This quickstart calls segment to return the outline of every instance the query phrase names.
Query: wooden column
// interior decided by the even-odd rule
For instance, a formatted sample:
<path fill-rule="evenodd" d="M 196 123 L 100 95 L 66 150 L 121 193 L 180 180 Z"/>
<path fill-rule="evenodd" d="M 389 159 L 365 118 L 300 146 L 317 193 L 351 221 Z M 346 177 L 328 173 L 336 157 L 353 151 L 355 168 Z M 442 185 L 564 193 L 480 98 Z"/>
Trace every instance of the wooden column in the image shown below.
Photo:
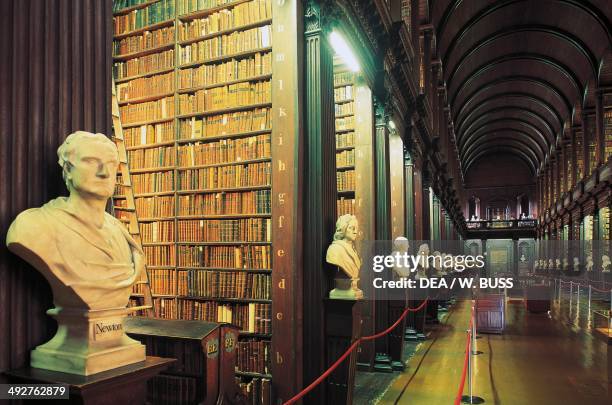
<path fill-rule="evenodd" d="M 324 330 L 319 326 L 324 316 L 323 300 L 327 299 L 332 286 L 335 268 L 325 261 L 327 247 L 332 241 L 337 217 L 336 210 L 336 186 L 335 133 L 333 87 L 333 67 L 332 52 L 326 37 L 328 33 L 322 23 L 319 5 L 311 0 L 306 6 L 304 23 L 305 53 L 305 86 L 304 155 L 304 193 L 296 197 L 304 202 L 304 221 L 307 226 L 303 237 L 304 255 L 304 282 L 303 286 L 304 302 L 303 320 L 304 326 L 304 381 L 308 383 L 317 378 L 325 369 L 325 341 Z M 319 403 L 324 397 L 325 384 L 321 384 L 306 397 L 306 402 Z"/>
<path fill-rule="evenodd" d="M 355 86 L 355 157 L 356 161 L 355 180 L 355 214 L 359 223 L 358 249 L 362 249 L 361 241 L 370 242 L 376 240 L 375 205 L 376 188 L 374 175 L 375 171 L 375 142 L 373 96 L 371 90 L 361 78 L 357 78 Z M 374 315 L 376 302 L 372 299 L 368 299 L 374 294 L 371 279 L 374 273 L 370 271 L 364 271 L 360 276 L 360 285 L 368 302 L 362 308 L 362 333 L 366 335 L 375 333 Z M 359 350 L 358 364 L 363 370 L 373 370 L 375 352 L 373 340 L 361 344 Z"/>
<path fill-rule="evenodd" d="M 390 134 L 389 143 L 389 157 L 391 182 L 391 233 L 390 238 L 393 240 L 399 236 L 406 236 L 405 201 L 406 194 L 404 189 L 406 181 L 405 179 L 404 158 L 404 146 L 402 140 L 398 134 L 394 132 Z"/>
<path fill-rule="evenodd" d="M 375 234 L 378 241 L 387 241 L 391 239 L 391 215 L 389 169 L 389 135 L 387 123 L 389 114 L 384 105 L 378 102 L 375 104 L 376 118 L 375 134 L 376 138 L 375 152 L 376 154 L 376 169 L 375 173 L 376 185 L 375 201 L 376 213 L 376 230 Z M 376 331 L 384 330 L 389 326 L 388 307 L 385 302 L 388 297 L 388 291 L 384 289 L 375 290 L 377 303 L 376 301 L 375 319 Z M 387 335 L 375 340 L 375 348 L 377 356 L 375 369 L 380 368 L 388 371 L 388 357 L 389 349 L 388 342 L 390 342 Z"/>
<path fill-rule="evenodd" d="M 414 166 L 410 155 L 408 151 L 404 151 L 405 188 L 405 208 L 406 230 L 406 237 L 410 240 L 416 239 L 415 232 L 415 209 L 414 204 L 415 200 L 414 189 Z"/>
<path fill-rule="evenodd" d="M 422 222 L 423 230 L 422 239 L 426 241 L 432 240 L 433 236 L 431 232 L 430 192 L 431 180 L 430 175 L 425 169 L 422 173 Z"/>
<path fill-rule="evenodd" d="M 271 150 L 273 159 L 271 200 L 272 208 L 272 243 L 273 249 L 272 270 L 272 327 L 273 337 L 270 357 L 274 391 L 279 402 L 285 401 L 303 388 L 303 344 L 302 340 L 303 280 L 302 244 L 303 198 L 304 194 L 303 180 L 311 176 L 303 176 L 304 164 L 302 155 L 303 145 L 301 102 L 299 95 L 303 94 L 302 75 L 304 50 L 302 46 L 303 30 L 303 19 L 302 2 L 297 0 L 285 0 L 281 2 L 273 2 L 272 40 L 274 47 L 272 91 L 273 97 Z M 307 275 L 324 270 L 319 268 L 308 268 Z M 313 234 L 304 239 L 311 241 L 318 235 Z M 310 335 L 314 330 L 305 328 Z M 319 300 L 318 309 L 323 304 Z"/>

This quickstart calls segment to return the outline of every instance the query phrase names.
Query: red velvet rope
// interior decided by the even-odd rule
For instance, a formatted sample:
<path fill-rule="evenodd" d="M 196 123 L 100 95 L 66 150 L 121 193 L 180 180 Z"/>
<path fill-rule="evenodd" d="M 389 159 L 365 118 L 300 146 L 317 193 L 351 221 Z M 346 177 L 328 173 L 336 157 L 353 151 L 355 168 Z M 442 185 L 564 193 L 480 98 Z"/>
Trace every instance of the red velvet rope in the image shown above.
<path fill-rule="evenodd" d="M 395 323 L 385 330 L 374 335 L 362 337 L 353 342 L 346 352 L 339 358 L 320 376 L 295 396 L 282 404 L 285 405 L 291 405 L 298 401 L 311 391 L 329 376 L 349 355 L 352 352 L 357 348 L 362 341 L 366 341 L 376 339 L 389 333 L 398 326 L 400 322 L 404 319 L 409 312 L 416 312 L 422 309 L 428 302 L 429 298 L 426 298 L 417 308 L 406 308 L 402 314 Z"/>

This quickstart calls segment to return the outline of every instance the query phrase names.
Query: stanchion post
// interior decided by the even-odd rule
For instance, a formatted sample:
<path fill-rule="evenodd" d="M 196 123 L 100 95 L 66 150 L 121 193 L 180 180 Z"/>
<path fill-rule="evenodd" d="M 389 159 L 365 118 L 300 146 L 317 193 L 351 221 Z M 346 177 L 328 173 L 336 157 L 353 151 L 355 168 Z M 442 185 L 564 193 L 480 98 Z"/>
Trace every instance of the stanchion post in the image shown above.
<path fill-rule="evenodd" d="M 589 315 L 591 311 L 592 289 L 592 287 L 589 283 L 588 290 L 588 305 Z"/>
<path fill-rule="evenodd" d="M 579 308 L 580 302 L 580 284 L 578 284 L 577 297 L 576 305 L 577 313 L 581 312 L 580 311 L 580 306 Z"/>

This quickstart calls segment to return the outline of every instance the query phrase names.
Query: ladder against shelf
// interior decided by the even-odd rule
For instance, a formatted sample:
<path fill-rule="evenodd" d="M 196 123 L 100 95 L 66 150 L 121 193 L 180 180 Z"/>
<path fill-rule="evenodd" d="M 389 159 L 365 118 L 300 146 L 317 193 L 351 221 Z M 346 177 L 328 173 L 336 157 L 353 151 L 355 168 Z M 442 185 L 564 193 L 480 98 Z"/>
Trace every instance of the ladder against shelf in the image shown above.
<path fill-rule="evenodd" d="M 118 175 L 120 178 L 119 186 L 116 192 L 121 195 L 120 199 L 112 198 L 112 212 L 118 219 L 126 224 L 128 231 L 132 236 L 138 245 L 142 247 L 142 241 L 137 218 L 136 209 L 129 168 L 126 147 L 124 141 L 120 115 L 115 85 L 113 80 L 112 97 L 112 121 L 114 134 L 113 139 L 117 147 L 120 162 L 118 170 Z M 143 273 L 133 287 L 133 293 L 142 294 L 143 299 L 142 304 L 138 297 L 130 297 L 130 306 L 137 310 L 132 314 L 141 315 L 153 316 L 153 301 L 150 288 L 148 271 L 145 263 L 145 268 Z"/>

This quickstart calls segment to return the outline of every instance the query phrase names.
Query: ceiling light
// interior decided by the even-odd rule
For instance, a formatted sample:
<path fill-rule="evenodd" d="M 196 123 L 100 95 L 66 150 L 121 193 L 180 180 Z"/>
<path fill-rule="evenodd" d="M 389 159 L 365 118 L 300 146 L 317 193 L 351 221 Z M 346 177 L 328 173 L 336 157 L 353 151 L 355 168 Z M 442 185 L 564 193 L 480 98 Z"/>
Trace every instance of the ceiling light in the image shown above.
<path fill-rule="evenodd" d="M 332 31 L 329 36 L 329 40 L 331 45 L 335 52 L 342 60 L 347 67 L 352 71 L 357 72 L 360 70 L 360 66 L 357 60 L 349 46 L 345 40 L 340 34 L 335 31 Z"/>

